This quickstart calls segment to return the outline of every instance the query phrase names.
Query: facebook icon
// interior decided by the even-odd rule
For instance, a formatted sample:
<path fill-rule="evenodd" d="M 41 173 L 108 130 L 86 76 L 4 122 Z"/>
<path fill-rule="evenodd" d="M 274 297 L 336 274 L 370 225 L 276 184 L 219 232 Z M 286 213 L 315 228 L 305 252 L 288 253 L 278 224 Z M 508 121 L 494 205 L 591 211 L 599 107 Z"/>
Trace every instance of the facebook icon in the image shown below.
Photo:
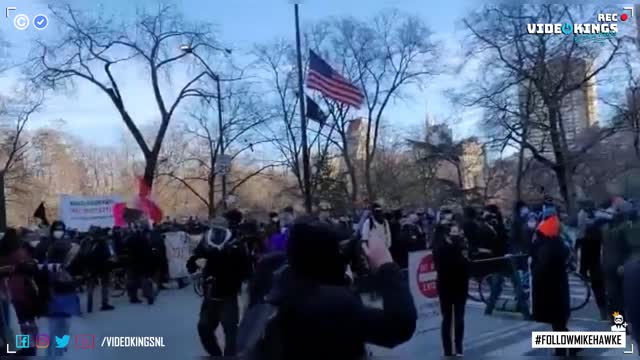
<path fill-rule="evenodd" d="M 18 349 L 22 349 L 29 348 L 30 346 L 30 340 L 29 335 L 16 335 L 16 348 Z"/>

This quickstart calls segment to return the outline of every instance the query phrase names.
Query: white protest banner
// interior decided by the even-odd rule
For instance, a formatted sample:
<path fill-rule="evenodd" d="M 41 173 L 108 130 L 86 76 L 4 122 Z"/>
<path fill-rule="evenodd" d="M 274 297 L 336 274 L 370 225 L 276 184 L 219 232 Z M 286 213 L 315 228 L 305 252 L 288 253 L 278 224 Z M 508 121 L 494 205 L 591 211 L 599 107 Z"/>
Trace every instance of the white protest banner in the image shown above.
<path fill-rule="evenodd" d="M 191 255 L 190 242 L 191 244 L 190 237 L 186 232 L 170 232 L 163 234 L 168 264 L 169 277 L 172 279 L 184 278 L 189 276 L 186 268 L 186 264 Z"/>
<path fill-rule="evenodd" d="M 70 229 L 75 229 L 79 231 L 87 231 L 91 226 L 106 227 L 113 227 L 115 222 L 113 214 L 113 206 L 117 203 L 122 202 L 121 197 L 112 195 L 100 196 L 84 196 L 60 195 L 59 212 L 59 217 L 66 225 Z"/>
<path fill-rule="evenodd" d="M 437 288 L 436 283 L 437 275 L 433 255 L 431 251 L 419 251 L 409 253 L 409 264 L 408 268 L 409 274 L 408 278 L 410 288 L 418 314 L 418 318 L 416 334 L 441 327 L 441 314 Z"/>

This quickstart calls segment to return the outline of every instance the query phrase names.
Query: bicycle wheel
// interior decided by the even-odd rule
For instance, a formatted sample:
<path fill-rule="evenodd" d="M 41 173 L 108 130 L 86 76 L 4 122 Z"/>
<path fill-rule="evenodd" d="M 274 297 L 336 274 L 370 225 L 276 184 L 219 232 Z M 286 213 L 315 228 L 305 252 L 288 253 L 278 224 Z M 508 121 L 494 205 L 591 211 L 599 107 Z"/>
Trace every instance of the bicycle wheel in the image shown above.
<path fill-rule="evenodd" d="M 491 295 L 491 279 L 494 274 L 489 274 L 484 276 L 478 285 L 478 290 L 480 301 L 481 301 L 486 304 L 487 304 L 489 299 Z"/>
<path fill-rule="evenodd" d="M 471 278 L 469 282 L 469 286 L 468 291 L 467 298 L 475 302 L 480 302 L 482 301 L 480 297 L 480 290 L 481 278 L 480 281 L 476 278 Z"/>
<path fill-rule="evenodd" d="M 589 303 L 591 296 L 591 292 L 590 285 L 587 279 L 580 274 L 576 272 L 570 272 L 569 275 L 570 306 L 571 311 L 575 311 L 579 310 L 583 308 Z"/>
<path fill-rule="evenodd" d="M 201 275 L 198 275 L 194 277 L 193 281 L 193 285 L 194 291 L 198 296 L 202 297 L 204 294 L 203 279 Z"/>
<path fill-rule="evenodd" d="M 127 282 L 126 273 L 122 270 L 115 270 L 112 272 L 111 279 L 112 284 L 111 291 L 111 297 L 121 297 L 125 295 L 126 291 Z"/>

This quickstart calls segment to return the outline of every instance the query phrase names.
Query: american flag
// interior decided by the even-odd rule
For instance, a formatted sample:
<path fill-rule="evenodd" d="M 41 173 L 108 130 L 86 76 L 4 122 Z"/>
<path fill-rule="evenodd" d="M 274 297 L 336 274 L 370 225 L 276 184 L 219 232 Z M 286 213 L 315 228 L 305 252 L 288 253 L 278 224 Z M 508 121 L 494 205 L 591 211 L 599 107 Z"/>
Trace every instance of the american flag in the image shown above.
<path fill-rule="evenodd" d="M 354 107 L 359 109 L 363 101 L 364 96 L 361 90 L 331 68 L 325 61 L 312 51 L 310 49 L 310 60 L 309 69 L 306 80 L 307 87 L 321 92 L 325 96 L 334 100 Z"/>

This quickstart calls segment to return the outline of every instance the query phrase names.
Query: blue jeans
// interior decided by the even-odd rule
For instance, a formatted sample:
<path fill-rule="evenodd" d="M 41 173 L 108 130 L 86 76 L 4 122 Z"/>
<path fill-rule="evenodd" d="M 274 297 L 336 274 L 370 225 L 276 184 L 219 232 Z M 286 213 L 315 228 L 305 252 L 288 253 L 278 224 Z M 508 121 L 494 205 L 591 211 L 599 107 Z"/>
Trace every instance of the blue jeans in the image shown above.
<path fill-rule="evenodd" d="M 501 272 L 493 274 L 490 279 L 491 293 L 487 302 L 487 306 L 484 313 L 491 314 L 495 307 L 496 303 L 502 292 L 503 288 L 504 277 L 509 277 L 514 287 L 514 292 L 516 297 L 517 307 L 518 311 L 522 313 L 526 318 L 530 315 L 526 297 L 519 272 L 517 270 L 517 265 L 513 259 L 507 259 Z"/>
<path fill-rule="evenodd" d="M 64 348 L 57 348 L 55 337 L 62 337 L 66 335 L 71 336 L 69 332 L 71 323 L 71 317 L 49 317 L 49 329 L 50 345 L 47 349 L 47 357 L 52 358 L 63 356 L 67 349 L 68 349 L 69 345 Z"/>

